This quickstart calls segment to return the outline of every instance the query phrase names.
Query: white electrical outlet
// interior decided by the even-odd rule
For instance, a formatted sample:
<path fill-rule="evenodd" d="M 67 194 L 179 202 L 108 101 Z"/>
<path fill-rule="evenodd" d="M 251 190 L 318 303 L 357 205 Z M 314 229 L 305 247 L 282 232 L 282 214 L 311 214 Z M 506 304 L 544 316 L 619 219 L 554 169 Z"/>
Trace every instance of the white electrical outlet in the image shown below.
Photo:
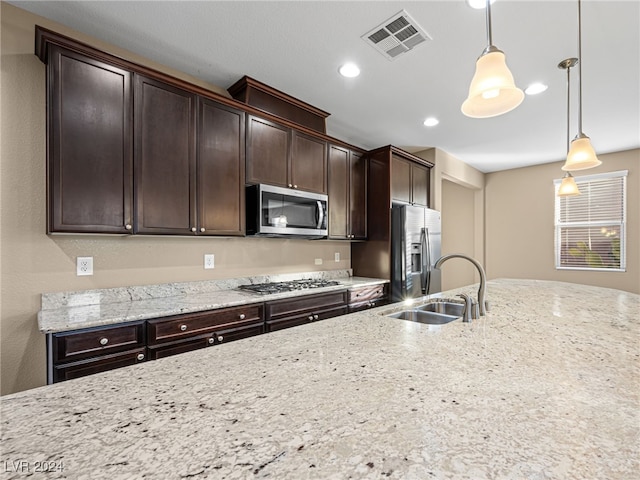
<path fill-rule="evenodd" d="M 334 257 L 335 262 L 340 262 L 340 254 L 339 252 L 335 252 Z"/>
<path fill-rule="evenodd" d="M 322 265 L 323 261 L 322 258 L 316 258 L 315 261 L 315 265 Z"/>
<path fill-rule="evenodd" d="M 205 254 L 204 257 L 204 269 L 214 269 L 215 267 L 215 263 L 214 254 Z"/>
<path fill-rule="evenodd" d="M 93 275 L 93 257 L 77 257 L 77 276 L 89 276 Z"/>

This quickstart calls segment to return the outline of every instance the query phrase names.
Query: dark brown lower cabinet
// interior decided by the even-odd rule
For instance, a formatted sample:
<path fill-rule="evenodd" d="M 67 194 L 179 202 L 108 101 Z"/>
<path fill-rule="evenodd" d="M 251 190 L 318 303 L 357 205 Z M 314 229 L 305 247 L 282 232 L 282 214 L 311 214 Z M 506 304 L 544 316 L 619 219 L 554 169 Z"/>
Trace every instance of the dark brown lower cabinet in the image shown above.
<path fill-rule="evenodd" d="M 136 364 L 146 360 L 147 358 L 145 347 L 128 351 L 106 355 L 61 365 L 53 366 L 53 383 L 59 382 L 94 374 Z"/>
<path fill-rule="evenodd" d="M 47 335 L 47 383 L 54 383 L 135 364 L 147 360 L 154 360 L 199 349 L 346 314 L 353 308 L 369 305 L 387 298 L 386 286 L 376 286 L 306 295 L 293 298 L 172 316 L 101 327 L 96 327 Z"/>
<path fill-rule="evenodd" d="M 53 383 L 134 364 L 146 360 L 146 323 L 141 321 L 102 327 L 95 327 L 66 332 L 47 334 L 47 346 L 48 368 L 47 377 L 48 383 Z"/>
<path fill-rule="evenodd" d="M 389 303 L 388 284 L 380 284 L 378 285 L 366 286 L 350 289 L 348 293 L 349 313 L 360 311 L 384 305 Z"/>
<path fill-rule="evenodd" d="M 266 331 L 270 332 L 304 324 L 337 316 L 342 315 L 347 313 L 347 290 L 342 291 L 308 295 L 291 299 L 278 300 L 265 303 Z"/>
<path fill-rule="evenodd" d="M 151 359 L 156 359 L 244 338 L 264 333 L 263 304 L 258 304 L 242 306 L 155 319 L 147 321 L 149 355 Z"/>

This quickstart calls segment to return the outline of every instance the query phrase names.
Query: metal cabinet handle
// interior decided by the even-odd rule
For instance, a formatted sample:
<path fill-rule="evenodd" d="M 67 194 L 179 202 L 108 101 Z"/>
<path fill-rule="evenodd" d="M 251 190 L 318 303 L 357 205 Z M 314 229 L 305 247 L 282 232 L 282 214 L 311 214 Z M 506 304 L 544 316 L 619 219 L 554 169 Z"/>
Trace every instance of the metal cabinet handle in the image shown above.
<path fill-rule="evenodd" d="M 197 231 L 196 227 L 192 227 L 191 230 L 191 231 L 195 233 Z"/>
<path fill-rule="evenodd" d="M 144 360 L 145 356 L 145 355 L 141 353 L 137 355 L 137 360 L 140 361 Z"/>
<path fill-rule="evenodd" d="M 130 224 L 126 224 L 125 227 L 126 230 L 130 230 L 132 229 L 132 225 Z"/>
<path fill-rule="evenodd" d="M 109 341 L 108 338 L 104 337 L 102 337 L 101 339 L 100 337 L 99 343 L 103 346 L 107 345 Z"/>
<path fill-rule="evenodd" d="M 288 185 L 289 188 L 292 188 L 293 186 L 290 182 Z"/>
<path fill-rule="evenodd" d="M 206 231 L 205 227 L 201 227 L 200 230 L 200 232 L 205 232 Z"/>
<path fill-rule="evenodd" d="M 221 342 L 224 340 L 224 337 L 222 336 L 218 336 L 217 339 L 220 343 Z"/>
<path fill-rule="evenodd" d="M 298 186 L 294 184 L 293 187 L 295 189 L 299 188 L 298 187 Z"/>
<path fill-rule="evenodd" d="M 308 319 L 309 321 L 313 321 L 313 315 L 309 315 Z"/>
<path fill-rule="evenodd" d="M 319 318 L 320 317 L 316 314 L 314 314 L 313 317 L 314 320 L 318 320 Z"/>
<path fill-rule="evenodd" d="M 209 345 L 213 345 L 215 341 L 216 340 L 212 337 L 208 339 L 208 341 Z"/>
<path fill-rule="evenodd" d="M 244 320 L 246 317 L 244 313 L 243 313 L 239 315 L 239 319 L 242 320 Z"/>
<path fill-rule="evenodd" d="M 187 329 L 187 325 L 185 324 L 181 324 L 179 328 L 180 328 L 181 331 L 186 331 Z"/>

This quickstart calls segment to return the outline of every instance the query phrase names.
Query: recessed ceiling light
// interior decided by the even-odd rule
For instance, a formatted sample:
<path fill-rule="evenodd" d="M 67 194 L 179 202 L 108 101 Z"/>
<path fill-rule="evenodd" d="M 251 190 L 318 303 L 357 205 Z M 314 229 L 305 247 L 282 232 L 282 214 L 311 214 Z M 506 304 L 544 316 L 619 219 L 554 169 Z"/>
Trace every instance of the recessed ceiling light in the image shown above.
<path fill-rule="evenodd" d="M 426 119 L 425 120 L 423 123 L 425 126 L 430 127 L 434 126 L 438 124 L 439 124 L 439 120 L 437 118 L 433 117 L 430 117 Z"/>
<path fill-rule="evenodd" d="M 360 73 L 360 70 L 357 65 L 356 65 L 352 63 L 346 63 L 339 68 L 339 73 L 343 76 L 349 78 L 357 77 Z"/>
<path fill-rule="evenodd" d="M 535 95 L 543 92 L 547 90 L 548 86 L 544 84 L 540 83 L 532 83 L 534 84 L 530 84 L 525 90 L 525 93 L 529 95 Z"/>
<path fill-rule="evenodd" d="M 486 7 L 486 0 L 467 0 L 467 4 L 471 7 L 475 9 L 482 9 Z M 496 1 L 495 0 L 491 0 L 491 4 L 492 4 Z"/>

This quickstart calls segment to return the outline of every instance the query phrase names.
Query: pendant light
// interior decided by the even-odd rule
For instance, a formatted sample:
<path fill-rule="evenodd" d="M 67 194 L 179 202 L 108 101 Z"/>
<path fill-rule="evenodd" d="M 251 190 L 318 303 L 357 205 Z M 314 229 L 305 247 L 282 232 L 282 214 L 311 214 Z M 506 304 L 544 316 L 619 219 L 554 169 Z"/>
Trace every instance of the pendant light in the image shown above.
<path fill-rule="evenodd" d="M 578 121 L 578 133 L 571 143 L 565 164 L 563 165 L 562 170 L 567 171 L 583 170 L 599 166 L 602 162 L 598 159 L 590 141 L 589 137 L 585 135 L 582 129 L 582 75 L 581 28 L 581 0 L 578 0 L 578 52 L 579 82 Z"/>
<path fill-rule="evenodd" d="M 477 60 L 475 73 L 469 88 L 468 98 L 463 102 L 461 110 L 464 115 L 474 118 L 487 118 L 497 116 L 508 112 L 520 105 L 524 98 L 524 92 L 515 85 L 513 76 L 507 66 L 504 53 L 492 44 L 491 15 L 491 8 L 490 1 L 486 0 L 487 46 Z"/>
<path fill-rule="evenodd" d="M 570 69 L 578 63 L 578 58 L 569 58 L 562 61 L 558 64 L 558 68 L 562 69 L 566 69 L 567 73 L 567 126 L 566 147 L 566 151 L 569 151 L 570 144 L 569 140 L 570 136 Z M 579 195 L 580 192 L 574 178 L 570 172 L 568 170 L 563 177 L 557 193 L 558 196 L 570 196 Z"/>

